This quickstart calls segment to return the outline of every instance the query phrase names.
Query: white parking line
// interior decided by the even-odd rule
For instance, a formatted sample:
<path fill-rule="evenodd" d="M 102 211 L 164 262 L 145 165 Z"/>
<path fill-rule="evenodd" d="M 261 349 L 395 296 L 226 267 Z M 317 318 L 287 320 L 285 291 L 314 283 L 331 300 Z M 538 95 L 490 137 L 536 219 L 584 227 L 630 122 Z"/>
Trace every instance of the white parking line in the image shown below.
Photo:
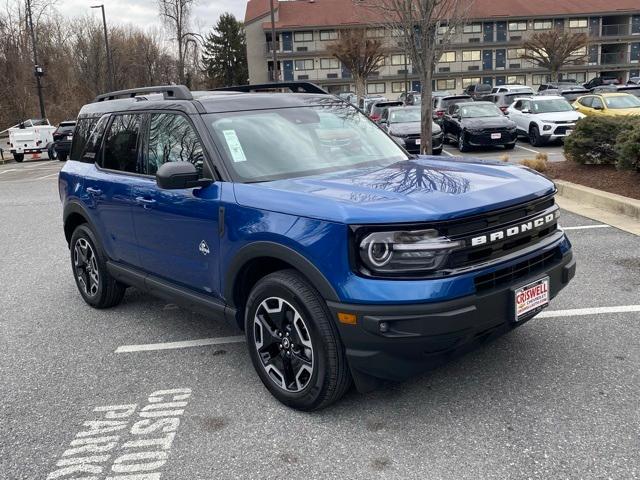
<path fill-rule="evenodd" d="M 245 336 L 226 336 L 228 337 L 208 338 L 194 340 L 163 343 L 134 345 L 127 345 L 118 347 L 114 353 L 127 353 L 176 349 L 216 345 L 239 343 L 245 342 Z M 546 310 L 538 314 L 535 318 L 552 318 L 584 316 L 603 314 L 626 313 L 640 312 L 640 305 L 628 305 L 624 306 L 601 307 L 561 310 Z"/>
<path fill-rule="evenodd" d="M 17 169 L 9 169 L 1 171 L 0 170 L 0 175 L 2 175 L 2 174 L 14 171 L 17 171 Z"/>
<path fill-rule="evenodd" d="M 535 150 L 525 147 L 515 144 L 516 148 L 517 148 L 531 152 L 536 154 L 540 153 L 539 151 Z"/>
<path fill-rule="evenodd" d="M 627 305 L 625 306 L 601 307 L 561 310 L 555 310 L 544 311 L 537 315 L 536 318 L 544 318 L 567 317 L 579 316 L 594 315 L 609 313 L 625 313 L 640 312 L 640 305 Z"/>
<path fill-rule="evenodd" d="M 185 348 L 236 343 L 241 343 L 245 341 L 245 336 L 226 336 L 228 337 L 208 338 L 196 340 L 163 343 L 134 345 L 127 345 L 119 347 L 115 350 L 115 353 L 124 353 L 146 351 L 150 351 Z"/>
<path fill-rule="evenodd" d="M 442 152 L 451 157 L 457 156 L 453 154 L 444 149 L 443 148 Z"/>
<path fill-rule="evenodd" d="M 57 171 L 56 172 L 51 174 L 36 178 L 34 179 L 36 180 L 40 180 L 55 176 L 56 176 L 60 173 Z"/>
<path fill-rule="evenodd" d="M 565 227 L 561 226 L 561 229 L 566 231 L 569 230 L 583 230 L 590 229 L 607 228 L 611 228 L 611 226 L 606 224 L 599 224 L 595 225 L 589 225 L 581 226 Z"/>

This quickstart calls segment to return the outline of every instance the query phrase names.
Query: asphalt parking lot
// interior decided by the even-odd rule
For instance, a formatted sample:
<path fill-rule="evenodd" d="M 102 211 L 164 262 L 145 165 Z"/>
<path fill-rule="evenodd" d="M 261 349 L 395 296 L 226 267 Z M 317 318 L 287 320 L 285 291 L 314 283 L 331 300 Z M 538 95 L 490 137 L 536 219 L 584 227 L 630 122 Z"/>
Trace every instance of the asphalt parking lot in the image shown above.
<path fill-rule="evenodd" d="M 418 378 L 362 395 L 352 391 L 336 405 L 312 414 L 298 413 L 279 404 L 260 383 L 237 330 L 130 289 L 121 306 L 101 312 L 87 306 L 76 291 L 62 229 L 56 177 L 62 162 L 36 161 L 0 166 L 0 399 L 3 408 L 0 426 L 0 479 L 60 478 L 177 479 L 282 479 L 321 478 L 360 479 L 640 479 L 640 238 L 564 211 L 561 221 L 572 241 L 578 264 L 578 275 L 541 316 L 498 340 Z M 160 415 L 166 423 L 134 429 L 139 421 L 151 422 Z M 474 152 L 481 157 L 501 152 Z M 92 442 L 100 432 L 102 444 Z"/>

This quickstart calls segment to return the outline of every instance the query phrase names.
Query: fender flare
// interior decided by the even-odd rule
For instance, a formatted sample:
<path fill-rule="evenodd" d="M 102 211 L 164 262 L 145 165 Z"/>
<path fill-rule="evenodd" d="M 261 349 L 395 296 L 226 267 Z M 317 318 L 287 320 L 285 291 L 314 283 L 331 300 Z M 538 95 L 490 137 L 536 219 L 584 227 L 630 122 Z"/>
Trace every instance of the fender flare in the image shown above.
<path fill-rule="evenodd" d="M 63 227 L 66 227 L 67 219 L 73 214 L 78 214 L 82 216 L 86 221 L 89 225 L 93 232 L 97 233 L 96 229 L 91 216 L 88 211 L 79 201 L 75 200 L 70 200 L 65 206 L 63 210 Z M 65 235 L 66 237 L 66 230 Z"/>
<path fill-rule="evenodd" d="M 259 241 L 243 247 L 238 251 L 231 261 L 224 277 L 224 297 L 227 303 L 233 307 L 235 307 L 233 295 L 235 283 L 243 267 L 251 260 L 262 257 L 268 257 L 275 258 L 289 264 L 303 274 L 319 292 L 326 301 L 340 301 L 336 291 L 320 270 L 309 260 L 304 256 L 291 248 L 274 242 L 266 241 Z"/>

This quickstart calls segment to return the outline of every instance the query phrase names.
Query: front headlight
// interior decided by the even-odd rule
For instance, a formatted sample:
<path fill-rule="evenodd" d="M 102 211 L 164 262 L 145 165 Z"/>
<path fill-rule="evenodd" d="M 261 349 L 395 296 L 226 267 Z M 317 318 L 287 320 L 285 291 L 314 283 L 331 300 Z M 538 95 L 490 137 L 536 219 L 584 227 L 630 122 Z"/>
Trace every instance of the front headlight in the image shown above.
<path fill-rule="evenodd" d="M 440 235 L 438 231 L 433 229 L 415 231 L 394 231 L 370 233 L 360 241 L 359 250 L 359 255 L 364 267 L 371 272 L 381 274 L 396 274 L 434 271 L 441 267 L 445 262 L 450 252 L 454 249 L 463 245 L 462 241 L 452 241 L 446 237 Z"/>

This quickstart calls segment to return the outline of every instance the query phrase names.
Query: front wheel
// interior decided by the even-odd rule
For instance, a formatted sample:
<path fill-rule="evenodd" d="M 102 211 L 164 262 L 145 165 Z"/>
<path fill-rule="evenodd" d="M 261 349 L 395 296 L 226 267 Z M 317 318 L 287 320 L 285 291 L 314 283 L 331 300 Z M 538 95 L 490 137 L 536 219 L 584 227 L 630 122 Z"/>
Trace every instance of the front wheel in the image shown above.
<path fill-rule="evenodd" d="M 322 408 L 338 400 L 349 388 L 351 380 L 343 347 L 325 302 L 316 290 L 295 270 L 283 270 L 269 275 L 258 282 L 249 296 L 245 313 L 245 331 L 251 359 L 261 380 L 268 390 L 282 403 L 296 409 L 310 411 Z"/>
<path fill-rule="evenodd" d="M 458 137 L 458 148 L 460 152 L 465 152 L 469 151 L 470 148 L 467 142 L 465 133 L 461 132 Z"/>
<path fill-rule="evenodd" d="M 14 160 L 19 163 L 23 162 L 24 158 L 24 154 L 15 153 L 14 155 L 13 153 Z"/>
<path fill-rule="evenodd" d="M 529 140 L 531 145 L 537 147 L 543 146 L 544 142 L 540 134 L 538 127 L 534 125 L 530 128 L 529 135 Z"/>

